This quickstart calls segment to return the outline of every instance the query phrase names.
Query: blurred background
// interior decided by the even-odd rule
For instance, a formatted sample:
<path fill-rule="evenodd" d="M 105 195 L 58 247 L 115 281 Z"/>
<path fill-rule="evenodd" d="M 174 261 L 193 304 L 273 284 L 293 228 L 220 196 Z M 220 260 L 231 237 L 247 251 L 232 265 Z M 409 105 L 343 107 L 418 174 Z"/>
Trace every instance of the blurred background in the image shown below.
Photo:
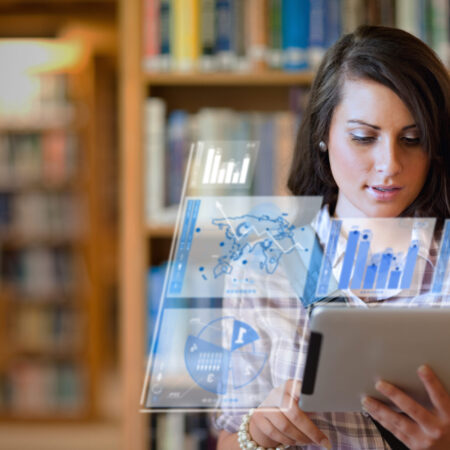
<path fill-rule="evenodd" d="M 199 139 L 262 141 L 253 192 L 260 195 L 286 194 L 285 181 L 294 144 L 295 135 L 316 69 L 325 51 L 338 37 L 364 23 L 396 26 L 410 31 L 431 45 L 448 66 L 450 0 L 0 0 L 0 450 L 215 449 L 215 438 L 205 414 L 140 413 L 139 408 L 151 332 L 158 306 L 190 142 Z"/>

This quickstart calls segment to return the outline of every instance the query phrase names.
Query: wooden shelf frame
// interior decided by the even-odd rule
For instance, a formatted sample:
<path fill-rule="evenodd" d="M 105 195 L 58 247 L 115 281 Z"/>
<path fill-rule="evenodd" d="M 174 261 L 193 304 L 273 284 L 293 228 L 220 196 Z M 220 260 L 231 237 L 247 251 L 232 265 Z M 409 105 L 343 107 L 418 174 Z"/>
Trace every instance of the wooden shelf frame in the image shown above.
<path fill-rule="evenodd" d="M 270 70 L 263 70 L 251 72 L 192 72 L 181 73 L 173 72 L 160 72 L 146 73 L 143 75 L 145 83 L 150 86 L 308 86 L 312 83 L 314 76 L 313 72 L 309 71 L 289 72 Z"/>

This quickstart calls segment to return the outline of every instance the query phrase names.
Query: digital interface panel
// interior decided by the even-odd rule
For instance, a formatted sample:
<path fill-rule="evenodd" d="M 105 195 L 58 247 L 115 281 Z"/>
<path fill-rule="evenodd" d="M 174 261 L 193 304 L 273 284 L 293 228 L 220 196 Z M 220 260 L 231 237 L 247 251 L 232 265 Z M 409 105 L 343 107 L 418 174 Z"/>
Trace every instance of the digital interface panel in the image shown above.
<path fill-rule="evenodd" d="M 422 287 L 422 282 L 432 240 L 435 224 L 435 219 L 422 218 L 367 218 L 365 219 L 336 219 L 332 221 L 320 274 L 317 289 L 317 296 L 325 295 L 328 291 L 330 277 L 333 273 L 338 281 L 338 289 L 343 290 L 351 289 L 357 296 L 385 296 L 394 295 L 407 297 L 419 294 Z"/>
<path fill-rule="evenodd" d="M 268 358 L 268 350 L 270 344 L 259 328 L 257 317 L 261 314 L 258 310 L 249 310 L 243 319 L 242 314 L 234 309 L 222 308 L 166 308 L 164 312 L 153 363 L 147 406 L 158 409 L 171 408 L 229 408 L 246 409 L 258 405 L 274 387 L 271 380 Z M 283 327 L 285 336 L 289 329 L 294 339 L 297 328 L 294 314 L 286 308 L 275 313 L 272 322 Z M 274 403 L 266 406 L 280 406 Z M 294 366 L 301 361 L 293 361 Z"/>
<path fill-rule="evenodd" d="M 320 210 L 322 197 L 240 197 L 218 197 L 186 198 L 184 213 L 170 274 L 167 291 L 167 297 L 228 297 L 245 295 L 256 297 L 275 297 L 286 296 L 286 290 L 273 289 L 268 293 L 257 279 L 276 277 L 294 265 L 296 272 L 291 277 L 296 286 L 289 285 L 294 289 L 291 295 L 302 296 L 315 241 L 315 236 L 309 224 Z"/>
<path fill-rule="evenodd" d="M 148 409 L 207 409 L 240 408 L 244 410 L 258 405 L 274 387 L 270 336 L 260 326 L 258 308 L 250 308 L 245 312 L 229 307 L 237 299 L 246 298 L 259 305 L 261 299 L 289 298 L 298 300 L 298 306 L 307 308 L 315 302 L 345 297 L 350 291 L 362 298 L 369 296 L 381 299 L 395 296 L 414 297 L 424 289 L 436 295 L 448 295 L 450 290 L 448 263 L 450 254 L 450 219 L 445 222 L 439 243 L 433 242 L 436 220 L 427 218 L 349 219 L 331 219 L 327 230 L 318 237 L 317 221 L 322 203 L 322 197 L 255 197 L 251 192 L 258 148 L 258 142 L 199 142 L 192 146 L 175 230 L 148 361 L 141 404 Z M 290 340 L 299 338 L 296 311 L 278 307 L 264 313 L 273 320 L 270 327 L 288 333 Z M 292 373 L 300 374 L 302 361 L 290 361 Z M 430 249 L 437 245 L 437 255 L 430 255 Z"/>

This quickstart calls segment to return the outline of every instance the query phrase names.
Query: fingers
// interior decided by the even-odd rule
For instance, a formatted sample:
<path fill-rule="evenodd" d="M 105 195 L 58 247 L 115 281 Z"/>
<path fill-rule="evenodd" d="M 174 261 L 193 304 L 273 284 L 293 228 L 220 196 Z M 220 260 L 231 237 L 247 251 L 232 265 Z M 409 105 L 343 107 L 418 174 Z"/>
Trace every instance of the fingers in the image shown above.
<path fill-rule="evenodd" d="M 250 425 L 250 432 L 253 438 L 257 443 L 266 446 L 275 446 L 278 444 L 293 445 L 297 442 L 295 438 L 288 437 L 293 435 L 291 430 L 285 425 L 278 421 L 273 416 L 271 421 L 267 415 L 267 414 L 255 412 L 252 417 Z M 253 427 L 257 429 L 256 431 Z"/>
<path fill-rule="evenodd" d="M 267 437 L 271 441 L 266 444 L 272 447 L 274 441 L 278 443 L 286 445 L 305 444 L 314 443 L 328 448 L 332 448 L 327 438 L 298 406 L 298 400 L 300 393 L 300 383 L 290 379 L 285 385 L 283 393 L 279 405 L 281 409 L 260 410 L 256 410 L 251 419 L 251 425 L 256 427 L 255 433 Z M 255 440 L 262 445 L 265 443 L 257 439 L 255 435 Z"/>
<path fill-rule="evenodd" d="M 436 421 L 436 419 L 431 412 L 430 412 L 398 388 L 391 384 L 384 381 L 378 381 L 375 386 L 378 391 L 387 397 L 399 408 L 410 417 L 426 431 L 430 433 L 434 432 Z"/>
<path fill-rule="evenodd" d="M 436 409 L 439 414 L 446 417 L 450 417 L 450 397 L 443 385 L 429 366 L 423 365 L 417 371 L 420 378 L 423 383 L 433 405 Z"/>
<path fill-rule="evenodd" d="M 369 414 L 382 425 L 396 436 L 400 440 L 410 447 L 412 442 L 416 442 L 417 437 L 420 430 L 417 424 L 416 424 L 410 419 L 393 411 L 386 405 L 379 401 L 369 397 L 365 397 L 362 402 L 364 407 Z"/>
<path fill-rule="evenodd" d="M 282 414 L 274 412 L 275 413 L 267 413 L 263 418 L 264 428 L 269 431 L 268 436 L 272 439 L 280 443 L 288 445 L 295 445 L 296 443 L 307 444 L 313 442 L 293 424 L 289 420 L 287 417 Z"/>
<path fill-rule="evenodd" d="M 289 409 L 285 414 L 289 421 L 297 427 L 297 429 L 300 429 L 303 434 L 307 436 L 308 440 L 309 440 L 319 445 L 325 446 L 328 442 L 328 438 L 310 419 L 298 406 L 296 403 L 295 406 Z"/>

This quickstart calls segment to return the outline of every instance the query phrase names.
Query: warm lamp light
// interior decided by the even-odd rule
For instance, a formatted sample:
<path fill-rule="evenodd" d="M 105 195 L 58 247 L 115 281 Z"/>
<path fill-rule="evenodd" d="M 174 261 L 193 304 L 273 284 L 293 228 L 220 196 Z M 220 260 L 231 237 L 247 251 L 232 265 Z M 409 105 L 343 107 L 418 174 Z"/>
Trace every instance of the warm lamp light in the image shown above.
<path fill-rule="evenodd" d="M 0 39 L 0 62 L 2 67 L 11 72 L 19 73 L 38 74 L 53 72 L 62 72 L 74 70 L 82 64 L 85 58 L 82 43 L 75 41 L 68 41 L 56 39 Z"/>

